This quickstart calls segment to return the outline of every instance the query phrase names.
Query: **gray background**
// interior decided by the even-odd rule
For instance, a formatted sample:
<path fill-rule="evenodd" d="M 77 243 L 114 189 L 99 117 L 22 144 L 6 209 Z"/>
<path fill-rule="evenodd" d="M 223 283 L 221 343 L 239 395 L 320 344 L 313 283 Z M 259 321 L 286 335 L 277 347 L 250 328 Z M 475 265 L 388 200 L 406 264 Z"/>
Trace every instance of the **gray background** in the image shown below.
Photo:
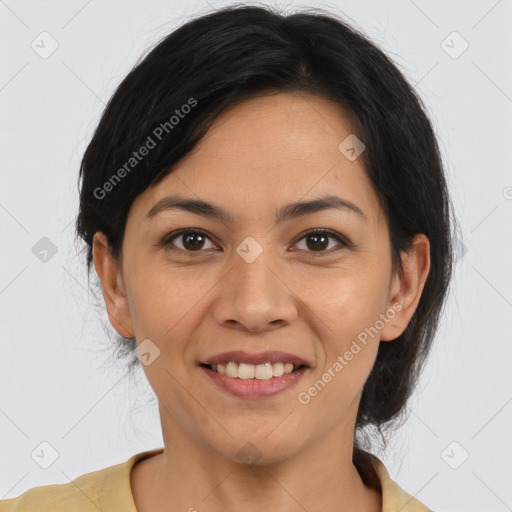
<path fill-rule="evenodd" d="M 79 162 L 107 100 L 137 59 L 164 35 L 193 16 L 230 2 L 199 1 L 185 6 L 176 1 L 0 1 L 0 139 L 2 143 L 0 185 L 1 262 L 0 267 L 0 498 L 13 498 L 33 486 L 67 482 L 81 474 L 124 461 L 136 452 L 163 446 L 155 400 L 143 376 L 134 384 L 124 377 L 124 366 L 115 363 L 102 323 L 107 317 L 88 289 L 84 263 L 78 256 L 72 230 L 78 203 L 77 180 Z M 350 21 L 386 50 L 424 98 L 439 137 L 461 232 L 455 280 L 434 350 L 410 406 L 410 419 L 395 435 L 382 457 L 391 475 L 405 489 L 437 512 L 503 511 L 512 509 L 512 386 L 511 371 L 512 247 L 510 222 L 512 214 L 512 127 L 512 1 L 341 1 L 325 3 L 277 3 L 282 7 L 324 7 Z M 53 449 L 59 457 L 46 469 L 40 466 L 50 463 Z M 54 246 L 45 259 L 41 250 Z"/>

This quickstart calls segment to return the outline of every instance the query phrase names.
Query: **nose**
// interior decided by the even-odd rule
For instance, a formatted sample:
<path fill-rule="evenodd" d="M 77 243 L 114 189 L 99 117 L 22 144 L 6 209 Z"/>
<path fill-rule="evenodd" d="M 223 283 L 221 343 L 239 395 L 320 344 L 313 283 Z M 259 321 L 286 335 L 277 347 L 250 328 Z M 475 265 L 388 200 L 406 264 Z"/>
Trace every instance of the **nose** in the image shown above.
<path fill-rule="evenodd" d="M 249 263 L 234 253 L 232 270 L 220 281 L 218 288 L 218 296 L 214 304 L 213 315 L 215 320 L 218 324 L 232 328 L 253 332 L 262 332 L 271 330 L 291 324 L 297 318 L 297 297 L 286 282 L 286 278 L 269 251 L 265 251 L 254 261 Z"/>

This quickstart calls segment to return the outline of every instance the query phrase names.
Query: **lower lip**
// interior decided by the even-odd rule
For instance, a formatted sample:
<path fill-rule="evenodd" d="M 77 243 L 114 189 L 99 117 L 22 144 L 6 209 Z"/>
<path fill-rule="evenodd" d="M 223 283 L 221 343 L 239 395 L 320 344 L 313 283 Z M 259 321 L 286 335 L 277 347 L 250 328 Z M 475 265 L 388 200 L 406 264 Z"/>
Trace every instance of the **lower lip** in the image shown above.
<path fill-rule="evenodd" d="M 280 376 L 265 380 L 257 379 L 246 379 L 232 378 L 214 371 L 209 368 L 201 366 L 200 368 L 221 388 L 235 396 L 248 399 L 260 399 L 273 396 L 289 388 L 299 381 L 308 369 L 308 367 L 303 367 L 300 369 Z"/>

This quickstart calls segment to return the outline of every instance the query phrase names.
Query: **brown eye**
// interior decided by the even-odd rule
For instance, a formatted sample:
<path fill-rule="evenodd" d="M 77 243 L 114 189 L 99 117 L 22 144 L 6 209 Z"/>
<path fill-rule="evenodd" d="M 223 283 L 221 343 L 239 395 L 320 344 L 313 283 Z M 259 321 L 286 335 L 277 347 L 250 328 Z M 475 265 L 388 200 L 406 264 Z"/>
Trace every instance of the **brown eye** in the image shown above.
<path fill-rule="evenodd" d="M 183 230 L 165 238 L 162 242 L 163 246 L 175 246 L 179 250 L 186 252 L 203 252 L 206 241 L 211 241 L 209 237 L 204 232 L 197 230 L 187 229 L 189 230 Z M 175 241 L 182 242 L 180 243 L 175 243 Z M 212 242 L 212 247 L 216 247 L 215 246 Z M 174 251 L 174 247 L 170 248 Z"/>
<path fill-rule="evenodd" d="M 160 245 L 174 251 L 179 251 L 191 254 L 195 253 L 199 254 L 210 248 L 216 249 L 217 248 L 208 235 L 201 230 L 193 229 L 185 229 L 171 234 L 167 236 L 161 241 Z M 322 229 L 318 229 L 307 232 L 303 235 L 298 243 L 305 240 L 305 247 L 298 248 L 311 253 L 321 255 L 325 253 L 329 254 L 343 248 L 350 247 L 350 243 L 338 234 L 329 230 Z M 332 241 L 337 242 L 333 246 Z M 210 247 L 206 246 L 210 243 Z"/>
<path fill-rule="evenodd" d="M 347 242 L 336 233 L 329 230 L 319 230 L 321 229 L 311 231 L 305 234 L 299 241 L 306 240 L 305 246 L 306 244 L 305 250 L 309 252 L 314 252 L 321 253 L 326 252 L 330 253 L 339 249 L 327 250 L 330 239 L 339 242 L 335 247 L 341 248 L 350 246 Z"/>

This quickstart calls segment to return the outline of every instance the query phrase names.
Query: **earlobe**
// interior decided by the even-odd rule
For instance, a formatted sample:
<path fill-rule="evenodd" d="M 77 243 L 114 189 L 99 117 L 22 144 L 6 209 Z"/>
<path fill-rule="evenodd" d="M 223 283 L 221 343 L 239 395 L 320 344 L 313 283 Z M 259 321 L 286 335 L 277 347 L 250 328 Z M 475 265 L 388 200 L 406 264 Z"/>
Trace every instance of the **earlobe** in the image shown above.
<path fill-rule="evenodd" d="M 403 333 L 411 319 L 419 303 L 430 269 L 430 243 L 425 234 L 417 234 L 414 238 L 410 249 L 402 255 L 402 272 L 396 273 L 392 281 L 390 301 L 386 313 L 390 318 L 381 331 L 381 341 L 390 341 L 395 339 Z"/>
<path fill-rule="evenodd" d="M 126 294 L 121 273 L 118 262 L 112 255 L 106 236 L 101 232 L 96 232 L 93 238 L 93 259 L 95 268 L 101 283 L 102 291 L 109 319 L 112 325 L 119 334 L 127 338 L 132 338 L 134 335 Z"/>

